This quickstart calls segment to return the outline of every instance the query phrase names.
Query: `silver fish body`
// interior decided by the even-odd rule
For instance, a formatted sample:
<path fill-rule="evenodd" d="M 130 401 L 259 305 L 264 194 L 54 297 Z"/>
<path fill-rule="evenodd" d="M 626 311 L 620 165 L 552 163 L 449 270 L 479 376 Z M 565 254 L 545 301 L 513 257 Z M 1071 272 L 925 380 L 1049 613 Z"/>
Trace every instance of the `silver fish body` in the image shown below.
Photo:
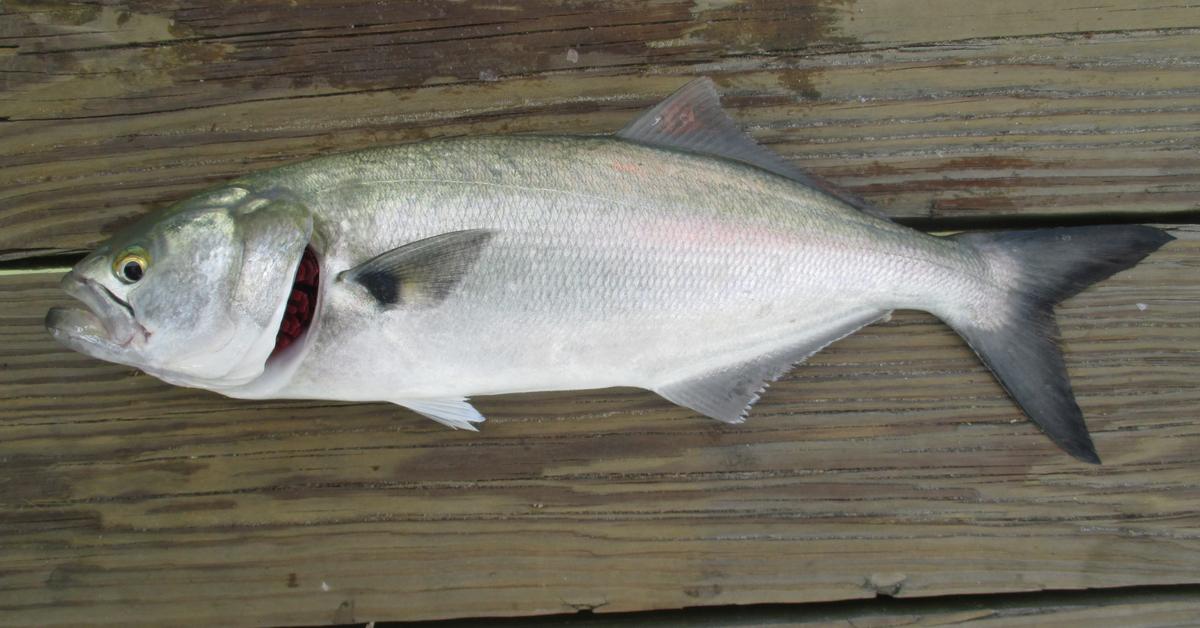
<path fill-rule="evenodd" d="M 960 332 L 1032 418 L 1062 447 L 1083 460 L 1098 461 L 1053 342 L 1052 304 L 1131 264 L 1170 239 L 1156 230 L 1137 227 L 1089 228 L 938 238 L 892 223 L 786 165 L 731 128 L 709 83 L 697 81 L 613 137 L 526 137 L 449 139 L 324 157 L 245 177 L 168 210 L 84 260 L 67 282 L 92 281 L 128 309 L 145 334 L 124 352 L 80 339 L 98 329 L 94 316 L 52 310 L 47 326 L 70 347 L 142 368 L 166 380 L 244 398 L 296 398 L 394 402 L 458 428 L 483 420 L 466 399 L 472 395 L 630 386 L 653 390 L 670 400 L 722 421 L 740 422 L 767 384 L 830 343 L 901 308 L 931 311 Z M 190 329 L 167 347 L 153 347 L 156 331 L 175 329 L 171 315 L 142 321 L 138 304 L 172 301 L 180 312 L 194 299 L 156 277 L 157 265 L 120 250 L 188 258 L 201 284 L 214 286 L 228 308 L 225 322 L 204 333 Z M 273 335 L 287 309 L 285 292 L 307 246 L 320 266 L 312 324 L 289 347 L 272 350 Z M 177 234 L 223 232 L 221 243 L 195 248 Z M 231 270 L 206 274 L 212 254 Z M 195 227 L 202 217 L 219 227 Z"/>
<path fill-rule="evenodd" d="M 527 138 L 454 139 L 318 159 L 240 182 L 250 189 L 286 188 L 314 213 L 314 241 L 324 262 L 321 315 L 289 377 L 225 391 L 233 395 L 307 397 L 394 401 L 525 391 L 635 386 L 651 389 L 794 344 L 808 344 L 853 320 L 865 324 L 898 307 L 947 312 L 982 292 L 984 266 L 975 251 L 859 212 L 808 188 L 744 164 L 632 144 L 609 138 Z M 376 253 L 437 234 L 482 228 L 496 233 L 456 292 L 435 308 L 378 308 L 364 291 L 333 277 Z"/>

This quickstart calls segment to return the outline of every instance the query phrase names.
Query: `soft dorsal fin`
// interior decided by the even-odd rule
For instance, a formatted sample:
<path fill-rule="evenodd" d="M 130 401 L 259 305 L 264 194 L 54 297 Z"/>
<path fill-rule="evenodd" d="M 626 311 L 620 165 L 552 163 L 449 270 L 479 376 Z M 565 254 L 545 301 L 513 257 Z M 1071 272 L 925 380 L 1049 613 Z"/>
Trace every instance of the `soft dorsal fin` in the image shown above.
<path fill-rule="evenodd" d="M 793 180 L 820 191 L 864 212 L 883 218 L 888 218 L 881 210 L 854 195 L 839 189 L 828 182 L 803 172 L 772 151 L 762 146 L 743 132 L 721 107 L 719 96 L 711 79 L 703 76 L 688 83 L 661 102 L 631 122 L 615 135 L 619 138 L 643 144 L 714 156 L 743 162 Z"/>
<path fill-rule="evenodd" d="M 478 259 L 483 247 L 494 233 L 488 230 L 477 229 L 446 233 L 410 243 L 383 253 L 357 266 L 338 275 L 338 280 L 356 283 L 365 288 L 381 307 L 435 305 L 445 299 Z"/>
<path fill-rule="evenodd" d="M 479 431 L 473 424 L 482 422 L 486 419 L 464 398 L 449 398 L 443 399 L 408 400 L 394 402 L 433 420 L 455 429 L 462 429 L 472 431 Z"/>

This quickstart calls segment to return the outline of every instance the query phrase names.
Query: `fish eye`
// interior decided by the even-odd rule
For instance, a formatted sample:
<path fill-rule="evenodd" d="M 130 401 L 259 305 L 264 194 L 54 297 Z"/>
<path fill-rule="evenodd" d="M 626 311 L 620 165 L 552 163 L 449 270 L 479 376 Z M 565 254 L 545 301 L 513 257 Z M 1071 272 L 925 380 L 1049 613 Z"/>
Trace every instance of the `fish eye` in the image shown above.
<path fill-rule="evenodd" d="M 130 246 L 114 259 L 113 272 L 123 283 L 135 283 L 141 279 L 149 265 L 150 258 L 148 252 L 140 246 Z"/>

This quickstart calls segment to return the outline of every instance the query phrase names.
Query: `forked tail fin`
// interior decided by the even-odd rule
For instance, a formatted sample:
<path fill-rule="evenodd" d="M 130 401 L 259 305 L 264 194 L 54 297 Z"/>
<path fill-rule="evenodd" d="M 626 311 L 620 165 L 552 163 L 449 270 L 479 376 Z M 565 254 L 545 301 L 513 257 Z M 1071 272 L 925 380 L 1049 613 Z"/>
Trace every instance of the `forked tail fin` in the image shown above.
<path fill-rule="evenodd" d="M 1057 340 L 1058 330 L 1053 311 L 1054 305 L 1093 284 L 1133 265 L 1174 238 L 1161 230 L 1143 226 L 1092 226 L 1021 231 L 962 234 L 954 238 L 978 250 L 987 262 L 993 279 L 1002 287 L 1005 306 L 998 311 L 949 322 L 966 341 L 1025 412 L 1057 445 L 1079 460 L 1095 464 L 1101 463 L 1073 394 Z"/>

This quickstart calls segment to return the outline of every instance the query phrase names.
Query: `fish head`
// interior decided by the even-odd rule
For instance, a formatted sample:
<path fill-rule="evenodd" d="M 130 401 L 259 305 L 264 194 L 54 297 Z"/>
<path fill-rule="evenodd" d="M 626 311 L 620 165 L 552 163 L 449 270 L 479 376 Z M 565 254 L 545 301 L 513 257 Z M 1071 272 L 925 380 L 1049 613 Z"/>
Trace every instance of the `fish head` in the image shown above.
<path fill-rule="evenodd" d="M 47 329 L 56 340 L 74 350 L 99 359 L 136 367 L 173 384 L 213 389 L 244 384 L 261 374 L 272 352 L 297 268 L 312 235 L 312 215 L 303 205 L 281 193 L 252 193 L 243 187 L 231 186 L 201 194 L 146 218 L 110 239 L 82 260 L 62 279 L 62 288 L 85 307 L 50 309 L 46 319 Z"/>

